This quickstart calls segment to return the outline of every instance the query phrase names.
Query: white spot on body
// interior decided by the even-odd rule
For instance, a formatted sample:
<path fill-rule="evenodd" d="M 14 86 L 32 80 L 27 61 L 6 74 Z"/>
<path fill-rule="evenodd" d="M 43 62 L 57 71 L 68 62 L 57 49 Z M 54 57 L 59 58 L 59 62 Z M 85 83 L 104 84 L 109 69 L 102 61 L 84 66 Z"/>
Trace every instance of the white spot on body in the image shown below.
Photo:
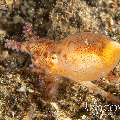
<path fill-rule="evenodd" d="M 89 39 L 85 39 L 84 41 L 87 46 L 89 45 L 88 40 Z"/>
<path fill-rule="evenodd" d="M 55 54 L 53 54 L 52 57 L 52 63 L 57 64 L 58 62 L 58 56 Z"/>

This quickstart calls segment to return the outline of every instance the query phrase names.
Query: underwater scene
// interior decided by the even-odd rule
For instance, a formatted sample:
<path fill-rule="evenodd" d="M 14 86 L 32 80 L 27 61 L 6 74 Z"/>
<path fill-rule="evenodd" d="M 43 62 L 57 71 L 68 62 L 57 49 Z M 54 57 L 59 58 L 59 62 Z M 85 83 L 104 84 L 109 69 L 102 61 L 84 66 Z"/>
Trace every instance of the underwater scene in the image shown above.
<path fill-rule="evenodd" d="M 120 120 L 120 0 L 0 0 L 0 120 Z"/>

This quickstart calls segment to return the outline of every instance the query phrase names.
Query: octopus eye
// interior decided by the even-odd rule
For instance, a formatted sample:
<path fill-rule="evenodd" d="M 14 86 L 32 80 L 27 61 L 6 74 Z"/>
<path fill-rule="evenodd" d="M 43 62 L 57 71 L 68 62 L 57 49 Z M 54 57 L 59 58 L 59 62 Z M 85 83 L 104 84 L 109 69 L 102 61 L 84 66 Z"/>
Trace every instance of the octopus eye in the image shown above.
<path fill-rule="evenodd" d="M 52 58 L 52 62 L 54 63 L 58 63 L 58 56 L 55 54 L 53 54 L 51 58 Z"/>

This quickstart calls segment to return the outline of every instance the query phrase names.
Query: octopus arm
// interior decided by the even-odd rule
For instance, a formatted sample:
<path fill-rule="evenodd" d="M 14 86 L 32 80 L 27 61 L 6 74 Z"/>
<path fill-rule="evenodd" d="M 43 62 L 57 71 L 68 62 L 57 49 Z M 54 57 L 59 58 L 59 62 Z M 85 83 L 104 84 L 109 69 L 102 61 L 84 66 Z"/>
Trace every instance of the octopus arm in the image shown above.
<path fill-rule="evenodd" d="M 81 84 L 87 87 L 88 87 L 88 88 L 90 92 L 95 94 L 99 94 L 104 97 L 107 99 L 105 100 L 112 102 L 114 104 L 120 104 L 120 98 L 119 98 L 115 96 L 110 93 L 103 90 L 101 88 L 89 81 L 84 81 L 86 82 L 81 82 Z"/>

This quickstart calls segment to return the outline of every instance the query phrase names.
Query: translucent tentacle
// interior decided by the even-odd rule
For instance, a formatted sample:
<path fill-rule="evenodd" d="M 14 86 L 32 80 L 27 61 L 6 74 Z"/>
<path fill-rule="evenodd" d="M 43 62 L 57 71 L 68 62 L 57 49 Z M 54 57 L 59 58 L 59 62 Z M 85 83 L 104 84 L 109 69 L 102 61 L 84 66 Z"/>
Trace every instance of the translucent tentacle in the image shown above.
<path fill-rule="evenodd" d="M 119 98 L 115 96 L 110 93 L 103 90 L 91 82 L 89 81 L 84 81 L 86 82 L 81 82 L 81 84 L 87 87 L 88 87 L 89 91 L 95 94 L 99 94 L 106 98 L 106 100 L 112 102 L 114 104 L 120 104 L 120 98 Z"/>

